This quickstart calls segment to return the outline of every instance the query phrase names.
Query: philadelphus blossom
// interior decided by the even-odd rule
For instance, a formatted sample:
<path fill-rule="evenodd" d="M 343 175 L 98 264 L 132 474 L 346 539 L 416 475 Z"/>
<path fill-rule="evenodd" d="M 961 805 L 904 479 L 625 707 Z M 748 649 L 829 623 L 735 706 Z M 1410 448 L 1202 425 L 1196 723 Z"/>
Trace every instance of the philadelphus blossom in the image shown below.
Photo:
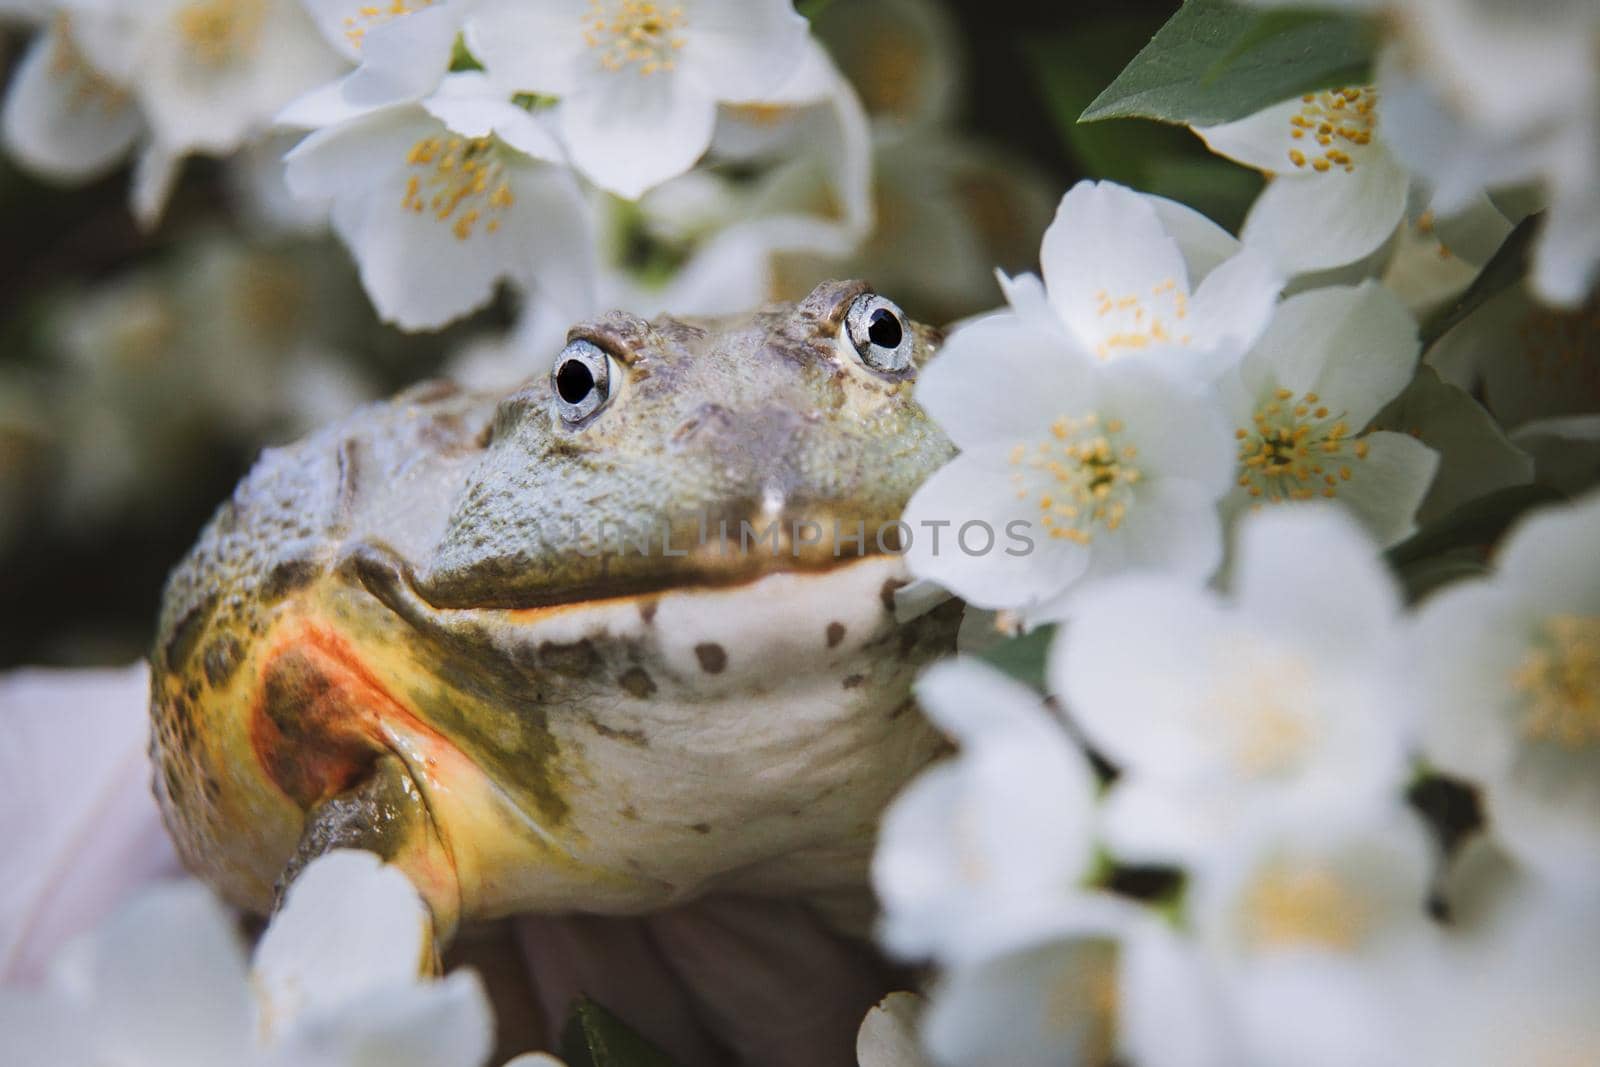
<path fill-rule="evenodd" d="M 923 484 L 908 504 L 904 519 L 915 532 L 906 556 L 913 573 L 932 580 L 980 607 L 1017 609 L 1046 618 L 1065 611 L 1065 597 L 1080 583 L 1136 566 L 1168 571 L 1198 582 L 1214 571 L 1222 556 L 1217 502 L 1227 490 L 1231 458 L 1230 441 L 1214 401 L 1195 387 L 1174 381 L 1143 361 L 1127 360 L 1103 366 L 1018 316 L 999 314 L 952 333 L 939 360 L 921 373 L 917 396 L 963 452 Z M 987 523 L 998 541 L 990 552 L 966 552 L 960 544 L 967 523 Z M 939 522 L 951 527 L 936 544 Z"/>
<path fill-rule="evenodd" d="M 94 1067 L 111 1062 L 126 1067 L 212 1067 L 223 1063 L 272 1067 L 351 1067 L 378 1062 L 405 1067 L 481 1067 L 494 1043 L 488 1000 L 476 975 L 463 970 L 436 982 L 422 978 L 431 961 L 431 917 L 406 877 L 368 853 L 335 851 L 313 862 L 298 878 L 258 946 L 252 964 L 247 960 L 231 914 L 199 883 L 179 883 L 147 891 L 131 901 L 103 927 L 64 952 L 42 991 L 0 990 L 0 1022 L 6 1033 L 8 1061 L 23 1067 Z"/>
<path fill-rule="evenodd" d="M 907 957 L 970 958 L 1028 938 L 1042 929 L 1052 929 L 1078 908 L 1076 884 L 1087 871 L 1092 849 L 1091 826 L 1095 780 L 1086 759 L 1033 692 L 976 661 L 957 660 L 932 667 L 917 684 L 919 703 L 932 720 L 960 743 L 960 755 L 921 774 L 887 811 L 873 863 L 873 883 L 885 910 L 881 939 L 892 952 Z"/>
<path fill-rule="evenodd" d="M 1332 508 L 1262 513 L 1241 526 L 1228 599 L 1180 580 L 1133 576 L 1105 581 L 1083 594 L 1051 658 L 1051 681 L 1093 746 L 1123 770 L 1107 798 L 1106 833 L 1117 854 L 1142 862 L 1203 864 L 1242 825 L 1266 811 L 1297 813 L 1314 820 L 1322 810 L 1355 810 L 1394 802 L 1400 791 L 1411 728 L 1399 654 L 1399 595 L 1368 536 Z"/>
<path fill-rule="evenodd" d="M 0 112 L 0 128 L 7 150 L 30 170 L 57 181 L 74 182 L 91 179 L 119 165 L 146 129 L 139 110 L 127 88 L 92 65 L 78 42 L 81 34 L 116 29 L 114 21 L 92 12 L 59 16 L 33 42 L 17 69 Z"/>
<path fill-rule="evenodd" d="M 301 114 L 314 114 L 322 108 L 344 106 L 354 114 L 377 107 L 419 100 L 433 92 L 449 70 L 467 4 L 456 0 L 303 0 L 305 7 L 330 46 L 359 67 L 331 86 L 323 87 L 285 112 L 280 121 L 293 125 L 301 124 Z"/>
<path fill-rule="evenodd" d="M 934 988 L 932 1004 L 924 1015 L 923 1040 L 935 1063 L 957 1067 L 979 1067 L 997 1062 L 1016 1067 L 1058 1067 L 1062 1064 L 1138 1063 L 1143 1067 L 1237 1067 L 1241 1062 L 1207 983 L 1212 980 L 1199 956 L 1162 920 L 1126 900 L 1092 894 L 1075 917 L 1042 931 L 1028 943 L 951 966 Z"/>
<path fill-rule="evenodd" d="M 1414 374 L 1419 348 L 1415 324 L 1399 301 L 1379 284 L 1369 282 L 1357 287 L 1332 287 L 1300 293 L 1284 301 L 1260 341 L 1222 383 L 1222 393 L 1237 446 L 1236 484 L 1226 506 L 1231 511 L 1303 500 L 1333 500 L 1350 510 L 1385 545 L 1410 534 L 1418 507 L 1430 485 L 1439 459 L 1434 451 L 1406 434 L 1366 429 L 1380 409 L 1403 390 Z"/>
<path fill-rule="evenodd" d="M 480 0 L 465 30 L 465 40 L 496 86 L 509 93 L 532 93 L 560 97 L 559 128 L 576 168 L 600 187 L 629 199 L 693 166 L 710 145 L 719 102 L 760 103 L 783 85 L 802 60 L 809 26 L 787 0 Z"/>
<path fill-rule="evenodd" d="M 538 286 L 563 306 L 586 307 L 592 300 L 586 205 L 570 174 L 559 165 L 561 149 L 540 118 L 499 97 L 475 72 L 448 76 L 437 93 L 420 103 L 384 109 L 322 129 L 306 138 L 288 157 L 288 181 L 297 197 L 331 201 L 333 226 L 357 258 L 364 286 L 382 318 L 408 329 L 436 328 L 489 302 L 500 279 Z"/>
<path fill-rule="evenodd" d="M 1080 182 L 1064 196 L 1039 250 L 1043 281 L 1026 275 L 1010 282 L 1007 295 L 1015 312 L 1031 325 L 1062 334 L 1068 346 L 1103 363 L 1139 360 L 1191 381 L 1207 382 L 1237 361 L 1266 325 L 1281 287 L 1281 278 L 1263 257 L 1244 249 L 1219 262 L 1216 251 L 1237 246 L 1225 232 L 1189 208 L 1135 193 L 1112 183 Z"/>
<path fill-rule="evenodd" d="M 1569 307 L 1583 303 L 1600 276 L 1600 82 L 1594 56 L 1600 33 L 1600 8 L 1583 0 L 1554 0 L 1533 10 L 1512 0 L 1408 0 L 1388 12 L 1395 37 L 1379 56 L 1378 71 L 1392 106 L 1394 149 L 1407 166 L 1437 189 L 1435 205 L 1447 212 L 1468 201 L 1478 183 L 1500 188 L 1536 182 L 1547 204 L 1547 218 L 1531 256 L 1531 283 L 1541 300 Z"/>
<path fill-rule="evenodd" d="M 1442 770 L 1480 784 L 1485 792 L 1488 818 L 1506 851 L 1532 866 L 1555 872 L 1579 865 L 1600 876 L 1600 569 L 1595 566 L 1595 545 L 1600 542 L 1600 496 L 1591 495 L 1570 506 L 1543 511 L 1520 525 L 1497 555 L 1493 577 L 1448 588 L 1425 603 L 1415 628 L 1414 655 L 1424 719 L 1424 755 Z"/>
<path fill-rule="evenodd" d="M 1397 993 L 1406 989 L 1414 974 L 1436 964 L 1440 941 L 1425 908 L 1436 859 L 1435 850 L 1419 818 L 1397 801 L 1386 810 L 1356 813 L 1329 806 L 1314 818 L 1272 819 L 1223 844 L 1204 868 L 1192 873 L 1185 909 L 1211 972 L 1233 1048 L 1217 1062 L 1255 1066 L 1290 1063 L 1311 1067 L 1342 1067 L 1354 1063 L 1389 1066 L 1415 1062 L 1401 1054 L 1409 1023 Z"/>
<path fill-rule="evenodd" d="M 63 6 L 52 29 L 38 41 L 6 103 L 5 127 L 8 146 L 26 163 L 58 179 L 85 179 L 115 164 L 135 141 L 142 145 L 134 179 L 133 206 L 142 223 L 154 224 L 164 206 L 182 159 L 192 152 L 226 156 L 263 131 L 284 103 L 339 71 L 342 61 L 322 43 L 298 0 L 84 0 Z"/>
<path fill-rule="evenodd" d="M 1370 86 L 1336 88 L 1293 98 L 1236 121 L 1195 130 L 1214 152 L 1267 173 L 1271 179 L 1250 210 L 1241 236 L 1247 247 L 1262 249 L 1289 274 L 1297 274 L 1345 265 L 1376 251 L 1394 233 L 1406 210 L 1411 177 L 1391 155 L 1379 133 L 1380 103 L 1378 90 Z"/>
<path fill-rule="evenodd" d="M 980 607 L 1021 609 L 1040 617 L 1065 610 L 1064 596 L 1079 582 L 1134 566 L 1169 571 L 1197 580 L 1211 574 L 1222 556 L 1215 502 L 1225 492 L 1230 449 L 1216 400 L 1206 384 L 1238 359 L 1267 321 L 1280 283 L 1262 261 L 1246 251 L 1225 259 L 1233 240 L 1188 209 L 1159 209 L 1156 203 L 1115 185 L 1082 183 L 1067 194 L 1042 246 L 1043 283 L 1028 275 L 1007 284 L 1011 309 L 955 330 L 938 360 L 921 373 L 917 399 L 963 451 L 924 485 L 909 503 L 905 521 L 925 534 L 941 522 L 980 520 L 1032 545 L 974 554 L 929 536 L 914 536 L 907 555 L 914 574 L 937 581 Z M 1191 294 L 1190 273 L 1204 276 Z M 1183 248 L 1192 247 L 1193 271 Z"/>

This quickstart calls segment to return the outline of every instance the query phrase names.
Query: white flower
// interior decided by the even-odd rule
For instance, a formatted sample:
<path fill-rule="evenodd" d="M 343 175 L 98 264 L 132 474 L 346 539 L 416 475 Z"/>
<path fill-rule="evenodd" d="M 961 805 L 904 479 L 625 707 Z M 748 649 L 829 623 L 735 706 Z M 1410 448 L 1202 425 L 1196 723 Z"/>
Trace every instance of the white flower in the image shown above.
<path fill-rule="evenodd" d="M 969 958 L 1026 940 L 1040 930 L 1049 930 L 1083 905 L 1075 884 L 1085 875 L 1092 851 L 1091 828 L 1095 781 L 1086 759 L 1033 692 L 974 661 L 957 660 L 932 667 L 917 685 L 922 709 L 961 745 L 960 755 L 923 773 L 897 799 L 885 815 L 872 870 L 874 886 L 885 911 L 879 937 L 892 953 L 909 957 Z"/>
<path fill-rule="evenodd" d="M 147 891 L 131 901 L 101 929 L 59 957 L 49 987 L 36 993 L 0 992 L 0 1010 L 12 1051 L 21 1046 L 24 1063 L 68 1067 L 112 1062 L 129 1067 L 209 1067 L 223 1063 L 277 1067 L 347 1067 L 376 1062 L 406 1067 L 479 1067 L 490 1053 L 493 1025 L 486 996 L 475 974 L 463 970 L 437 982 L 421 978 L 431 963 L 432 929 L 427 909 L 404 875 L 367 853 L 333 852 L 307 866 L 259 944 L 253 966 L 249 966 L 231 914 L 199 883 L 176 883 Z"/>
<path fill-rule="evenodd" d="M 301 0 L 330 47 L 360 66 L 336 83 L 314 91 L 310 101 L 292 106 L 280 120 L 296 125 L 303 105 L 342 105 L 351 112 L 344 117 L 383 106 L 419 100 L 435 91 L 449 69 L 467 5 L 456 0 L 387 0 Z"/>
<path fill-rule="evenodd" d="M 1600 71 L 1594 59 L 1595 40 L 1600 36 L 1600 11 L 1587 2 L 1555 2 L 1531 10 L 1513 3 L 1486 3 L 1473 0 L 1411 0 L 1390 5 L 1394 40 L 1379 54 L 1379 75 L 1390 109 L 1393 149 L 1411 170 L 1437 187 L 1437 203 L 1447 211 L 1467 201 L 1476 185 L 1503 187 L 1537 182 L 1548 202 L 1548 216 L 1533 255 L 1532 283 L 1542 299 L 1568 306 L 1579 305 L 1592 290 L 1600 260 Z"/>
<path fill-rule="evenodd" d="M 718 102 L 760 102 L 783 85 L 802 58 L 808 25 L 787 0 L 480 0 L 465 28 L 466 42 L 496 85 L 508 91 L 561 96 L 560 129 L 576 167 L 600 187 L 630 199 L 693 166 L 710 144 Z"/>
<path fill-rule="evenodd" d="M 1144 1067 L 1236 1067 L 1242 1061 L 1224 1026 L 1201 960 L 1162 921 L 1124 900 L 1100 896 L 1076 919 L 1040 933 L 1031 943 L 953 967 L 935 986 L 932 1003 L 923 1018 L 923 1041 L 936 1062 L 963 1067 L 1002 1063 L 1010 1067 L 1058 1067 L 1062 1064 L 1138 1063 Z"/>
<path fill-rule="evenodd" d="M 1281 278 L 1264 258 L 1238 246 L 1222 229 L 1192 210 L 1112 184 L 1084 181 L 1067 191 L 1044 237 L 1040 252 L 1044 292 L 1038 293 L 1038 280 L 1026 275 L 1011 282 L 1007 294 L 1014 309 L 1026 319 L 1061 332 L 1069 344 L 1103 362 L 1144 361 L 1173 374 L 1204 383 L 1235 363 L 1266 326 L 1281 287 Z"/>
<path fill-rule="evenodd" d="M 1410 184 L 1408 173 L 1392 158 L 1380 133 L 1380 94 L 1371 86 L 1329 89 L 1290 99 L 1234 122 L 1194 129 L 1213 151 L 1269 174 L 1270 182 L 1252 207 L 1242 234 L 1246 246 L 1261 249 L 1291 275 L 1353 263 L 1376 250 L 1394 233 L 1405 212 Z"/>
<path fill-rule="evenodd" d="M 310 134 L 288 157 L 289 185 L 298 197 L 332 201 L 333 226 L 357 259 L 365 287 L 381 317 L 408 329 L 435 328 L 488 303 L 500 279 L 536 286 L 563 306 L 585 307 L 593 302 L 587 207 L 567 171 L 544 163 L 562 158 L 558 146 L 539 118 L 497 96 L 476 73 L 447 77 L 438 93 L 419 104 L 384 109 Z"/>
<path fill-rule="evenodd" d="M 28 169 L 56 182 L 76 182 L 91 179 L 119 165 L 145 129 L 139 109 L 126 87 L 94 66 L 78 43 L 80 35 L 119 28 L 116 20 L 94 12 L 60 14 L 32 43 L 6 93 L 0 122 L 7 151 Z"/>
<path fill-rule="evenodd" d="M 1420 320 L 1458 299 L 1512 231 L 1512 221 L 1484 194 L 1479 193 L 1468 207 L 1454 215 L 1442 216 L 1430 211 L 1406 218 L 1399 230 L 1380 278 Z"/>
<path fill-rule="evenodd" d="M 149 671 L 143 662 L 128 668 L 73 671 L 24 670 L 0 675 L 0 717 L 7 725 L 7 742 L 0 749 L 0 781 L 4 781 L 5 801 L 0 806 L 0 838 L 8 842 L 8 876 L 0 887 L 0 985 L 39 979 L 64 942 L 98 924 L 132 889 L 152 879 L 175 876 L 180 870 L 149 787 L 148 736 Z"/>
<path fill-rule="evenodd" d="M 1347 507 L 1384 544 L 1394 543 L 1412 531 L 1415 513 L 1431 483 L 1438 460 L 1433 450 L 1405 434 L 1365 429 L 1381 407 L 1399 394 L 1413 376 L 1419 347 L 1415 324 L 1397 298 L 1371 281 L 1355 288 L 1333 287 L 1305 292 L 1285 300 L 1259 342 L 1221 386 L 1237 445 L 1236 485 L 1226 506 L 1230 511 L 1299 500 L 1328 499 Z"/>
<path fill-rule="evenodd" d="M 1577 864 L 1600 873 L 1600 571 L 1594 546 L 1600 542 L 1600 496 L 1592 495 L 1572 505 L 1543 511 L 1519 525 L 1496 556 L 1492 578 L 1452 586 L 1425 603 L 1416 624 L 1413 655 L 1424 722 L 1424 754 L 1439 769 L 1477 783 L 1485 790 L 1488 818 L 1504 847 L 1518 859 L 1548 871 Z"/>
<path fill-rule="evenodd" d="M 1593 1007 L 1600 999 L 1600 911 L 1593 882 L 1552 885 L 1525 878 L 1508 887 L 1487 914 L 1463 929 L 1453 923 L 1453 933 L 1402 1003 L 1410 1014 L 1397 1034 L 1396 1056 L 1405 1063 L 1449 1064 L 1453 1067 L 1554 1067 L 1591 1062 L 1600 1043 L 1600 1019 Z"/>
<path fill-rule="evenodd" d="M 1398 649 L 1400 598 L 1370 539 L 1331 508 L 1254 516 L 1241 527 L 1228 600 L 1180 580 L 1134 577 L 1108 581 L 1082 594 L 1051 655 L 1050 680 L 1093 746 L 1123 770 L 1108 796 L 1105 833 L 1117 854 L 1136 862 L 1204 865 L 1243 825 L 1266 811 L 1294 813 L 1308 820 L 1393 802 L 1403 784 L 1410 720 Z"/>
<path fill-rule="evenodd" d="M 922 996 L 906 992 L 896 992 L 890 994 L 868 1011 L 858 1032 L 856 1050 L 858 1067 L 929 1067 L 920 1049 L 917 1037 L 917 1022 L 925 1007 Z"/>
<path fill-rule="evenodd" d="M 1214 399 L 1195 387 L 1173 380 L 1145 360 L 1121 360 L 1102 366 L 1074 349 L 1061 335 L 1017 314 L 999 314 L 960 328 L 951 335 L 939 359 L 920 373 L 917 399 L 963 451 L 918 489 L 903 516 L 913 531 L 907 559 L 915 576 L 932 579 L 979 607 L 1018 609 L 1040 618 L 1058 615 L 1078 584 L 1132 568 L 1166 570 L 1198 582 L 1209 576 L 1222 558 L 1217 502 L 1228 488 L 1230 443 Z"/>
<path fill-rule="evenodd" d="M 1397 802 L 1387 810 L 1360 814 L 1329 812 L 1319 819 L 1273 819 L 1233 838 L 1213 862 L 1193 876 L 1185 902 L 1201 948 L 1215 968 L 1213 980 L 1239 1049 L 1227 1062 L 1254 1065 L 1291 1063 L 1308 1067 L 1450 1062 L 1407 1059 L 1400 1048 L 1410 1022 L 1399 1000 L 1416 969 L 1437 954 L 1438 939 L 1425 910 L 1435 859 L 1433 847 L 1417 816 Z"/>
<path fill-rule="evenodd" d="M 1481 388 L 1487 407 L 1510 429 L 1538 417 L 1600 413 L 1600 293 L 1582 307 L 1566 310 L 1540 305 L 1525 284 L 1518 284 L 1492 297 L 1443 337 L 1429 352 L 1428 359 L 1447 379 L 1467 389 Z"/>

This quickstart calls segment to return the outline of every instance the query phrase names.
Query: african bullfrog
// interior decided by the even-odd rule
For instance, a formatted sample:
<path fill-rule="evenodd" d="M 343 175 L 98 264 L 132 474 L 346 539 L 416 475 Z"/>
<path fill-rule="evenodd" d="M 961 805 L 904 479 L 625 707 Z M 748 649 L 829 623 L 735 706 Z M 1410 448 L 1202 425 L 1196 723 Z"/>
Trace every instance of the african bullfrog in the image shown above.
<path fill-rule="evenodd" d="M 574 327 L 551 372 L 500 395 L 426 382 L 260 458 L 168 581 L 153 658 L 154 788 L 185 863 L 240 906 L 263 913 L 296 870 L 329 848 L 376 850 L 413 878 L 446 937 L 459 922 L 525 911 L 647 912 L 715 890 L 816 898 L 861 887 L 880 809 L 943 745 L 913 706 L 909 687 L 920 666 L 952 650 L 961 607 L 952 601 L 908 619 L 893 608 L 906 576 L 894 525 L 913 490 L 954 452 L 911 396 L 918 368 L 935 353 L 937 335 L 858 282 L 833 282 L 799 302 L 720 320 L 641 319 L 615 312 Z"/>

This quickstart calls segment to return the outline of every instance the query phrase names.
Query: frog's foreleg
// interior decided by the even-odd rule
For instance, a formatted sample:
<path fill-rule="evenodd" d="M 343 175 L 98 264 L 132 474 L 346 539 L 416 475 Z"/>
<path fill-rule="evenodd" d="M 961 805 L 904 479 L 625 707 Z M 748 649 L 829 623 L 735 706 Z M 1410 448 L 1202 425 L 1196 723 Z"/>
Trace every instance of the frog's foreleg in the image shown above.
<path fill-rule="evenodd" d="M 450 856 L 443 846 L 421 793 L 402 760 L 391 753 L 376 757 L 370 771 L 347 789 L 315 804 L 307 813 L 302 835 L 276 887 L 277 906 L 281 906 L 285 892 L 302 870 L 316 858 L 334 849 L 351 848 L 372 851 L 407 875 L 432 911 L 436 944 L 442 946 L 451 938 L 459 920 L 460 904 L 458 884 Z"/>

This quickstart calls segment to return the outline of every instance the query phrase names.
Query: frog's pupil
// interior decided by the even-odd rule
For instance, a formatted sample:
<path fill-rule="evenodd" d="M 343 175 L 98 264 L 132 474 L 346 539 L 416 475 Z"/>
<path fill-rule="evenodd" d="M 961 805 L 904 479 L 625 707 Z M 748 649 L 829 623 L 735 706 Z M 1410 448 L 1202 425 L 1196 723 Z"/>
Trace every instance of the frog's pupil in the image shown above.
<path fill-rule="evenodd" d="M 898 348 L 903 338 L 902 328 L 896 316 L 890 311 L 880 308 L 872 313 L 869 320 L 868 336 L 872 343 L 883 348 L 893 349 Z"/>
<path fill-rule="evenodd" d="M 589 367 L 581 360 L 569 359 L 558 369 L 556 377 L 556 386 L 558 394 L 564 402 L 575 405 L 583 401 L 595 387 L 595 378 Z"/>

